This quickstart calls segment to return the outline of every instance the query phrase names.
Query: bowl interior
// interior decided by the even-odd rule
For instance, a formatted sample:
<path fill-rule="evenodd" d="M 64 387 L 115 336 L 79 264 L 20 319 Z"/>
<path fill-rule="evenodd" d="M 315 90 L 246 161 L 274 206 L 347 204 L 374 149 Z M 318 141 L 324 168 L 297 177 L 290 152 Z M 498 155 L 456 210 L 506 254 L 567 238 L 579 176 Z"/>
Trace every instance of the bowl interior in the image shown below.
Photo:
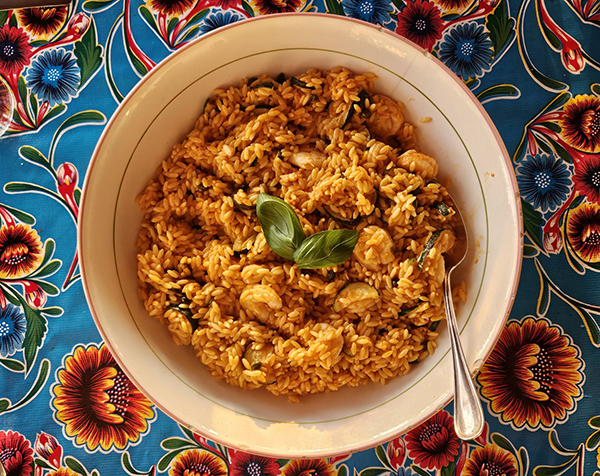
<path fill-rule="evenodd" d="M 277 16 L 245 22 L 207 36 L 173 55 L 142 80 L 115 113 L 96 150 L 85 184 L 80 226 L 80 254 L 86 294 L 101 333 L 129 377 L 165 412 L 190 428 L 224 444 L 262 454 L 295 457 L 314 457 L 353 451 L 379 443 L 415 425 L 445 404 L 452 396 L 452 370 L 447 333 L 443 324 L 437 352 L 412 369 L 410 373 L 383 386 L 376 384 L 305 397 L 296 405 L 263 390 L 245 391 L 212 379 L 189 347 L 177 347 L 166 329 L 147 315 L 138 297 L 135 245 L 142 216 L 134 202 L 160 163 L 192 128 L 213 88 L 237 83 L 241 78 L 269 74 L 297 74 L 310 68 L 329 69 L 340 64 L 358 71 L 371 71 L 379 76 L 375 89 L 405 103 L 407 119 L 417 127 L 420 149 L 438 159 L 441 181 L 447 185 L 465 217 L 473 246 L 457 277 L 468 283 L 468 301 L 459 308 L 458 318 L 467 359 L 472 369 L 479 366 L 491 349 L 502 328 L 516 291 L 521 259 L 521 229 L 515 181 L 505 151 L 485 113 L 454 76 L 420 50 L 383 30 L 345 19 L 311 14 Z"/>

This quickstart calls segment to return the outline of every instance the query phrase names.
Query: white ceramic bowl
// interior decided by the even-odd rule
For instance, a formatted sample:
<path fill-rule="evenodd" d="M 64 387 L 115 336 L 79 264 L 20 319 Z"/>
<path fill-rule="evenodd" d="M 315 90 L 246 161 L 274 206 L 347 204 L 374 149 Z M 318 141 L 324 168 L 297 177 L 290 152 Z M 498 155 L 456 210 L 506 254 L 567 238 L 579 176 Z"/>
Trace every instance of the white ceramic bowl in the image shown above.
<path fill-rule="evenodd" d="M 171 55 L 142 80 L 125 99 L 108 124 L 94 154 L 85 182 L 79 229 L 80 261 L 86 295 L 100 332 L 124 371 L 153 402 L 171 417 L 195 431 L 228 446 L 260 454 L 291 457 L 318 457 L 351 452 L 381 443 L 420 423 L 453 398 L 452 367 L 445 325 L 435 354 L 385 386 L 375 384 L 302 398 L 299 404 L 289 403 L 286 397 L 276 397 L 263 390 L 245 391 L 214 379 L 194 356 L 192 348 L 174 346 L 167 329 L 147 315 L 137 295 L 135 241 L 142 216 L 133 201 L 172 149 L 192 128 L 213 88 L 237 83 L 240 78 L 279 73 L 296 74 L 312 67 L 327 69 L 341 64 L 355 71 L 370 71 L 378 74 L 377 90 L 406 103 L 408 119 L 418 127 L 421 149 L 439 160 L 441 178 L 449 179 L 449 188 L 465 216 L 473 246 L 461 271 L 469 289 L 467 304 L 460 306 L 458 319 L 465 352 L 471 369 L 477 369 L 491 350 L 503 327 L 516 293 L 522 255 L 522 230 L 517 187 L 508 155 L 494 126 L 475 98 L 451 72 L 421 49 L 382 28 L 339 17 L 313 14 L 290 14 L 245 21 L 213 33 Z M 431 123 L 419 123 L 423 117 L 432 117 Z"/>

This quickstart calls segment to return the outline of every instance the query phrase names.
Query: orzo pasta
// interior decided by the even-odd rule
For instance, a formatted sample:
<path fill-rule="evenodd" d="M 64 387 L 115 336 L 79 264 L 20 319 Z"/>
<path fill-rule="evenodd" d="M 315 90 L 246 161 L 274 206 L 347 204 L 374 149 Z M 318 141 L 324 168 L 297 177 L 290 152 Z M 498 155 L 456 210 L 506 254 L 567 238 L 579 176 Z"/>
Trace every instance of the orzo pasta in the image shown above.
<path fill-rule="evenodd" d="M 241 80 L 237 86 L 216 90 L 187 138 L 175 147 L 138 199 L 144 215 L 137 246 L 140 294 L 150 315 L 166 325 L 177 345 L 190 345 L 215 378 L 246 389 L 261 387 L 296 401 L 298 395 L 336 390 L 344 385 L 355 386 L 371 381 L 382 383 L 409 370 L 412 364 L 434 351 L 437 322 L 444 318 L 443 297 L 444 253 L 454 245 L 454 212 L 445 188 L 435 180 L 439 168 L 435 160 L 417 151 L 413 126 L 404 120 L 403 105 L 374 91 L 375 76 L 337 68 L 330 71 L 312 70 L 294 77 L 261 77 Z M 261 192 L 282 198 L 298 216 L 305 235 L 341 228 L 360 231 L 358 241 L 349 259 L 339 265 L 316 269 L 304 269 L 271 251 L 256 214 L 256 199 Z"/>

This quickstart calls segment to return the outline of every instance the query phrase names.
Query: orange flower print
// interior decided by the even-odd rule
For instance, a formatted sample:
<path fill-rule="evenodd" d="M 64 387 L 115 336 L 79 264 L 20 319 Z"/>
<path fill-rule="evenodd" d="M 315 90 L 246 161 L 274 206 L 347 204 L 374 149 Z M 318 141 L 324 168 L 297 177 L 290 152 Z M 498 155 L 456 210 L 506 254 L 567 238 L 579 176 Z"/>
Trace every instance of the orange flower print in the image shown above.
<path fill-rule="evenodd" d="M 587 263 L 596 263 L 600 262 L 600 206 L 596 204 L 586 204 L 584 203 L 571 212 L 568 217 L 567 226 L 567 235 L 570 243 L 577 256 Z"/>
<path fill-rule="evenodd" d="M 597 155 L 587 155 L 575 163 L 575 173 L 573 177 L 575 188 L 580 195 L 584 195 L 589 202 L 600 203 L 600 157 Z"/>
<path fill-rule="evenodd" d="M 563 114 L 560 121 L 561 133 L 567 143 L 573 147 L 584 152 L 595 153 L 600 152 L 600 97 L 589 95 L 577 95 L 566 103 L 563 108 Z"/>
<path fill-rule="evenodd" d="M 192 0 L 149 0 L 147 3 L 152 10 L 158 13 L 169 15 L 180 15 L 184 13 L 192 7 L 194 3 Z"/>
<path fill-rule="evenodd" d="M 39 266 L 43 258 L 43 247 L 37 232 L 27 225 L 18 224 L 14 225 L 12 224 L 0 228 L 0 278 L 20 278 L 30 273 Z"/>
<path fill-rule="evenodd" d="M 78 474 L 74 472 L 70 469 L 68 468 L 62 467 L 54 471 L 50 472 L 45 475 L 48 476 L 78 476 Z"/>
<path fill-rule="evenodd" d="M 263 15 L 292 12 L 301 10 L 304 6 L 305 0 L 255 0 L 255 5 L 259 12 Z"/>
<path fill-rule="evenodd" d="M 65 359 L 63 368 L 58 371 L 58 381 L 52 389 L 54 396 L 52 403 L 56 419 L 65 425 L 65 431 L 67 436 L 75 439 L 76 444 L 81 445 L 85 444 L 89 450 L 96 450 L 99 446 L 102 450 L 123 449 L 131 442 L 137 442 L 142 434 L 149 430 L 149 422 L 156 416 L 152 404 L 132 383 L 120 368 L 104 344 L 97 346 L 92 344 L 86 347 L 80 345 L 75 348 L 74 352 Z"/>
<path fill-rule="evenodd" d="M 570 338 L 562 333 L 561 329 L 545 320 L 526 317 L 521 322 L 511 321 L 502 333 L 499 341 L 477 379 L 481 385 L 481 393 L 490 403 L 490 410 L 499 415 L 503 422 L 512 424 L 518 428 L 525 426 L 534 429 L 540 426 L 550 428 L 558 421 L 563 420 L 576 408 L 576 400 L 582 397 L 582 387 L 584 382 L 583 367 L 579 349 L 573 345 Z"/>
<path fill-rule="evenodd" d="M 33 8 L 27 9 L 27 8 L 15 10 L 16 15 L 20 26 L 21 26 L 34 37 L 39 38 L 49 38 L 57 33 L 64 24 L 68 14 L 68 7 L 63 7 Z"/>
<path fill-rule="evenodd" d="M 513 455 L 507 451 L 496 446 L 487 444 L 485 447 L 478 447 L 472 452 L 463 469 L 461 476 L 493 476 L 491 475 L 513 476 L 517 476 L 517 464 Z"/>
<path fill-rule="evenodd" d="M 438 5 L 441 9 L 445 10 L 456 11 L 460 11 L 466 8 L 471 2 L 468 0 L 434 0 L 434 3 Z"/>
<path fill-rule="evenodd" d="M 224 461 L 213 454 L 206 451 L 193 449 L 187 450 L 177 456 L 172 464 L 168 474 L 171 476 L 226 476 L 228 472 Z"/>
<path fill-rule="evenodd" d="M 326 460 L 322 459 L 314 459 L 310 460 L 308 459 L 304 460 L 294 459 L 285 465 L 282 470 L 282 476 L 333 476 L 336 472 L 331 464 L 328 464 Z"/>

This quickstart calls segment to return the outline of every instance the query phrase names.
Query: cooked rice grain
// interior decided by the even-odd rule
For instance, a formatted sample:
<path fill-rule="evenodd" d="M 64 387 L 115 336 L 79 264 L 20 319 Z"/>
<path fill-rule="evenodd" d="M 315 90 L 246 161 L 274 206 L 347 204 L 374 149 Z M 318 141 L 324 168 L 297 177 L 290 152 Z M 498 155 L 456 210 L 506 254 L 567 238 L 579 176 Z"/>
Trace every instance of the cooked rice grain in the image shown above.
<path fill-rule="evenodd" d="M 298 395 L 336 390 L 342 386 L 357 386 L 372 381 L 386 383 L 435 350 L 438 335 L 431 325 L 444 318 L 442 283 L 445 272 L 443 254 L 454 244 L 451 234 L 436 242 L 420 269 L 416 262 L 434 231 L 453 228 L 454 214 L 443 215 L 434 207 L 439 201 L 451 206 L 446 190 L 434 180 L 438 169 L 435 160 L 416 151 L 415 128 L 404 120 L 403 105 L 374 92 L 374 74 L 357 74 L 340 67 L 327 71 L 310 70 L 296 78 L 307 85 L 287 79 L 280 83 L 268 76 L 242 81 L 235 87 L 216 90 L 189 135 L 159 167 L 156 176 L 137 199 L 144 216 L 137 244 L 139 291 L 149 315 L 165 324 L 178 345 L 192 345 L 196 354 L 215 377 L 246 389 L 264 387 L 275 395 L 285 394 L 294 402 Z M 271 252 L 253 209 L 260 192 L 280 196 L 297 212 L 306 235 L 347 226 L 355 219 L 361 235 L 352 257 L 342 264 L 327 269 L 303 270 Z M 378 290 L 379 299 L 361 313 L 333 309 L 337 294 L 349 283 L 364 282 Z M 465 300 L 465 284 L 456 289 L 456 298 Z"/>

